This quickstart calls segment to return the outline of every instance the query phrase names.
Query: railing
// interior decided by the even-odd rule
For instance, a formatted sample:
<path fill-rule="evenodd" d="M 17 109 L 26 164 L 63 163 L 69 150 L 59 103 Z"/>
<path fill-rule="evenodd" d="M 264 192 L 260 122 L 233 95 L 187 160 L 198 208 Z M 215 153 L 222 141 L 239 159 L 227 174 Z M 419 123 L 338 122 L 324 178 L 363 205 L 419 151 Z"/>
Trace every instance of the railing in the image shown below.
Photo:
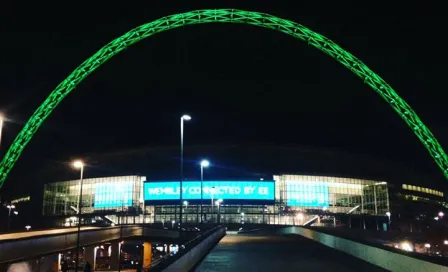
<path fill-rule="evenodd" d="M 325 245 L 331 248 L 341 251 L 358 258 L 390 271 L 448 271 L 447 262 L 441 258 L 425 258 L 411 252 L 406 252 L 393 248 L 376 244 L 372 244 L 362 240 L 356 241 L 350 238 L 344 238 L 331 234 L 320 231 L 316 228 L 295 227 L 286 227 L 278 232 L 282 234 L 297 234 L 305 237 Z"/>
<path fill-rule="evenodd" d="M 159 258 L 151 263 L 151 272 L 156 271 L 161 271 L 166 268 L 173 263 L 178 260 L 192 249 L 202 242 L 211 235 L 223 228 L 222 226 L 217 226 L 213 228 L 206 231 L 200 235 L 193 239 L 180 246 L 178 251 L 176 254 L 168 253 Z M 147 269 L 149 268 L 144 268 Z"/>

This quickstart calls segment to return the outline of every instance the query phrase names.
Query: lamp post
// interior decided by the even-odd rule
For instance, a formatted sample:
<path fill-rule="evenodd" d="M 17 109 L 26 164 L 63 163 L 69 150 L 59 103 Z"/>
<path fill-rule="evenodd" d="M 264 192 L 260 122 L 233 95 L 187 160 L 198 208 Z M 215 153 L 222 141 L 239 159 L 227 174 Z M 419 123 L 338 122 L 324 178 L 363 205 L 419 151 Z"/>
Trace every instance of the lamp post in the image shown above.
<path fill-rule="evenodd" d="M 191 116 L 187 115 L 183 115 L 180 119 L 181 119 L 180 125 L 181 135 L 181 152 L 180 171 L 180 217 L 179 224 L 180 230 L 182 227 L 182 202 L 183 198 L 182 194 L 183 184 L 183 140 L 184 120 L 187 121 L 191 120 Z"/>
<path fill-rule="evenodd" d="M 215 186 L 213 186 L 210 191 L 211 195 L 211 216 L 213 220 L 214 204 L 214 198 Z"/>
<path fill-rule="evenodd" d="M 118 260 L 118 272 L 122 271 L 121 270 L 122 252 L 123 238 L 123 228 L 125 211 L 124 209 L 126 197 L 126 193 L 123 185 L 122 190 L 122 197 L 123 195 L 122 203 L 120 227 L 120 236 L 119 240 L 121 241 L 120 244 L 120 248 Z"/>
<path fill-rule="evenodd" d="M 188 212 L 187 214 L 188 203 L 189 205 L 188 201 L 183 201 L 183 205 L 185 206 L 185 211 L 186 221 L 188 224 L 188 214 L 187 216 Z"/>
<path fill-rule="evenodd" d="M 4 116 L 0 113 L 0 145 L 1 147 L 2 132 L 3 124 L 4 120 Z"/>
<path fill-rule="evenodd" d="M 14 209 L 15 209 L 15 205 L 9 205 L 5 206 L 7 207 L 9 211 L 8 212 L 8 230 L 10 230 L 10 223 L 11 219 L 10 221 L 11 214 L 11 210 Z"/>
<path fill-rule="evenodd" d="M 391 213 L 390 212 L 386 212 L 386 214 L 388 217 L 388 222 L 389 232 L 390 230 L 391 219 L 390 221 Z"/>
<path fill-rule="evenodd" d="M 80 169 L 80 178 L 79 185 L 80 187 L 78 199 L 78 206 L 77 204 L 78 212 L 78 222 L 77 237 L 77 241 L 75 259 L 75 271 L 77 271 L 79 262 L 79 253 L 80 241 L 81 221 L 81 210 L 82 196 L 83 176 L 84 163 L 82 161 L 78 160 L 73 163 L 73 167 L 77 169 Z"/>
<path fill-rule="evenodd" d="M 218 208 L 218 217 L 217 222 L 219 225 L 220 221 L 220 206 L 223 201 L 223 199 L 218 199 L 216 202 L 216 204 Z"/>
<path fill-rule="evenodd" d="M 209 167 L 210 164 L 208 160 L 202 160 L 200 164 L 201 172 L 201 204 L 201 208 L 200 212 L 201 220 L 200 219 L 201 225 L 203 222 L 203 176 L 204 168 Z"/>

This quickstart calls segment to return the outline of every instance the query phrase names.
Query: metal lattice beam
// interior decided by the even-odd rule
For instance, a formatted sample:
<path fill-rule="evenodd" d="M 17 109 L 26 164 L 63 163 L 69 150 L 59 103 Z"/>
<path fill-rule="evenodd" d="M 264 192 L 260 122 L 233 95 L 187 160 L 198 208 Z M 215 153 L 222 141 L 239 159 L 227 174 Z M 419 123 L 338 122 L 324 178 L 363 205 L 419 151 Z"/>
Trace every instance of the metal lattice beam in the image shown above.
<path fill-rule="evenodd" d="M 164 17 L 133 29 L 109 43 L 75 69 L 69 76 L 54 89 L 48 97 L 37 109 L 15 139 L 0 164 L 0 189 L 25 147 L 45 120 L 66 96 L 83 80 L 109 59 L 133 44 L 160 32 L 188 25 L 208 23 L 233 23 L 254 25 L 279 31 L 304 41 L 329 55 L 339 62 L 358 76 L 384 99 L 408 125 L 415 135 L 419 138 L 443 173 L 448 179 L 448 157 L 432 133 L 421 121 L 414 111 L 386 82 L 350 53 L 346 51 L 327 38 L 297 23 L 267 14 L 256 12 L 231 9 L 218 9 L 214 10 L 198 10 Z"/>

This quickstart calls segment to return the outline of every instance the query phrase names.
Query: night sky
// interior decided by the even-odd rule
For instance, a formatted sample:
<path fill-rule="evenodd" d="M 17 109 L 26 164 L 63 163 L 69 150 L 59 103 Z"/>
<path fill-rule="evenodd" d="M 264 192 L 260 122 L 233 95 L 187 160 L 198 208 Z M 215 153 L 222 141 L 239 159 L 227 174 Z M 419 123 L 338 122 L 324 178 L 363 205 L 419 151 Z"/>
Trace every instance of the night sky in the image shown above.
<path fill-rule="evenodd" d="M 316 148 L 371 158 L 384 164 L 399 164 L 428 176 L 433 182 L 446 182 L 425 149 L 395 112 L 367 85 L 335 60 L 303 42 L 278 32 L 246 25 L 206 24 L 171 30 L 146 39 L 114 57 L 83 82 L 62 102 L 31 141 L 0 193 L 17 192 L 34 184 L 35 180 L 23 178 L 26 174 L 37 177 L 45 166 L 59 167 L 74 158 L 89 154 L 101 154 L 123 150 L 165 146 L 175 148 L 179 143 L 179 119 L 182 113 L 189 113 L 194 119 L 186 125 L 186 145 L 200 145 L 217 146 L 235 144 L 242 145 L 299 146 Z M 0 155 L 4 153 L 29 117 L 50 92 L 81 63 L 108 42 L 132 28 L 170 14 L 201 8 L 217 8 L 209 5 L 165 8 L 110 5 L 111 7 L 97 6 L 50 7 L 38 6 L 24 10 L 20 7 L 3 10 L 0 17 L 3 39 L 0 45 L 0 109 L 10 120 L 4 128 Z M 448 131 L 446 107 L 446 56 L 443 43 L 427 41 L 445 32 L 443 15 L 379 15 L 362 8 L 347 15 L 300 11 L 292 8 L 267 8 L 241 5 L 232 7 L 268 13 L 300 23 L 326 36 L 359 58 L 384 79 L 410 104 L 444 147 L 448 148 Z M 247 166 L 227 163 L 231 167 L 244 168 Z M 269 172 L 267 168 L 249 170 Z M 322 163 L 321 168 L 324 173 L 327 166 Z"/>

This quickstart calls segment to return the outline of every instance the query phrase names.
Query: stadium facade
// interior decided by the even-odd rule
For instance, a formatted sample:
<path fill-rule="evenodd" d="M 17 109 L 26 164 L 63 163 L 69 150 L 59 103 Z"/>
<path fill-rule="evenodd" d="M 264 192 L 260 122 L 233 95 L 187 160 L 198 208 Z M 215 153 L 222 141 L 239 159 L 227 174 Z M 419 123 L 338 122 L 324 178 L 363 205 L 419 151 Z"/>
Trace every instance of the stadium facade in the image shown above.
<path fill-rule="evenodd" d="M 156 223 L 173 227 L 179 221 L 182 208 L 182 222 L 194 224 L 202 222 L 213 223 L 238 223 L 243 224 L 252 223 L 298 225 L 336 223 L 338 215 L 348 214 L 384 217 L 390 210 L 390 196 L 388 183 L 383 181 L 323 176 L 283 174 L 273 176 L 272 180 L 204 180 L 203 182 L 195 180 L 187 180 L 182 183 L 182 202 L 180 198 L 180 181 L 152 181 L 143 176 L 119 176 L 83 179 L 81 208 L 83 224 Z M 80 180 L 72 180 L 51 183 L 44 186 L 43 215 L 55 217 L 59 225 L 68 226 L 77 225 L 77 216 L 80 187 Z"/>

